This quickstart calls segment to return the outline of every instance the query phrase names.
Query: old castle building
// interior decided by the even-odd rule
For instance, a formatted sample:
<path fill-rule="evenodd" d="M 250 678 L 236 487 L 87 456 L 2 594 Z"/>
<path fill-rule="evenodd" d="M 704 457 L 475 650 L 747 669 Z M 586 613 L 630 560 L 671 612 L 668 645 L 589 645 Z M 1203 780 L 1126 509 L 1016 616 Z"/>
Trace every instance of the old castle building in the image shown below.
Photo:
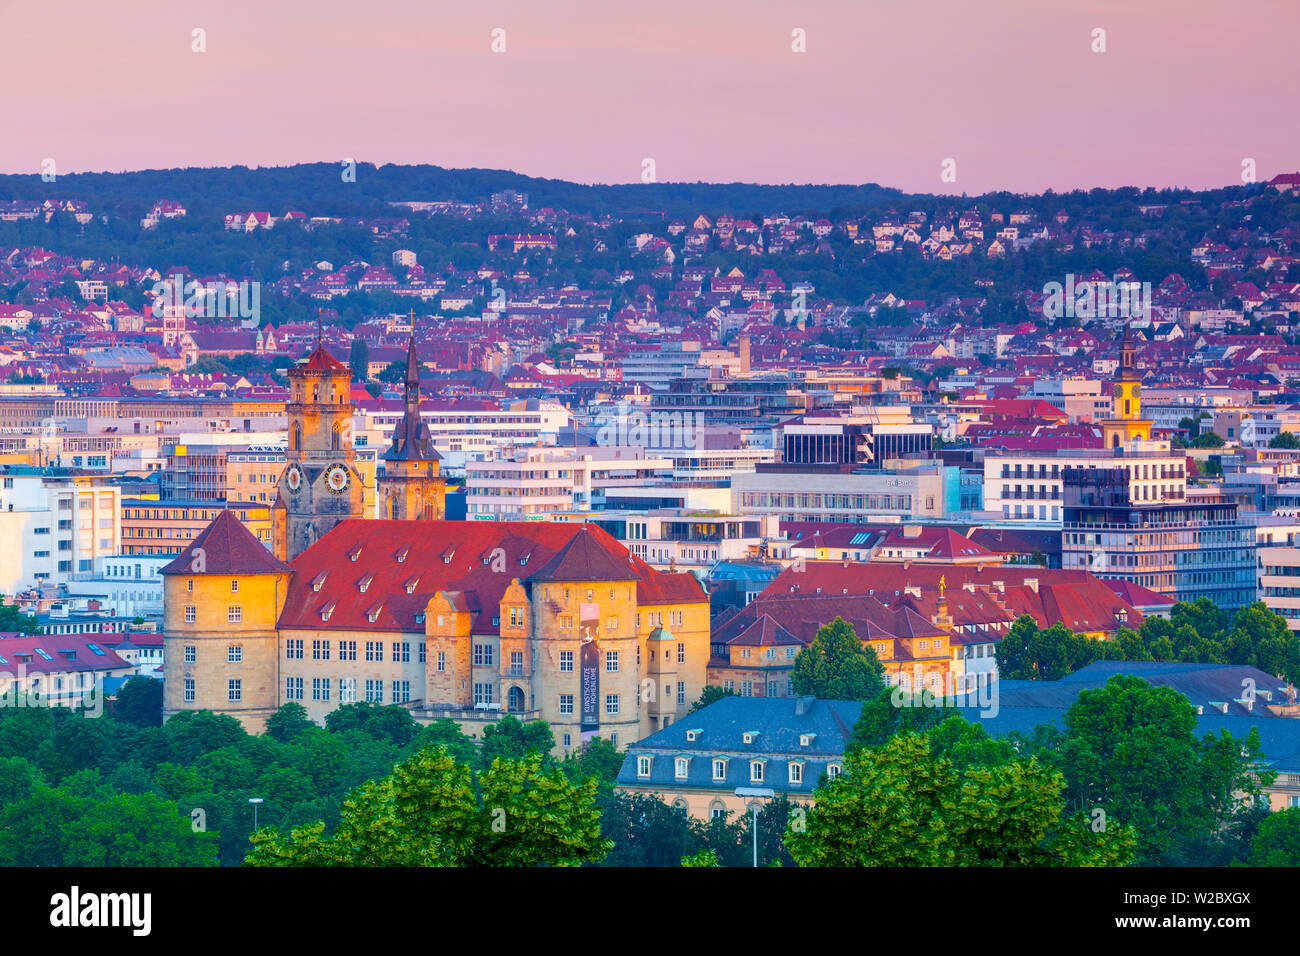
<path fill-rule="evenodd" d="M 506 712 L 551 723 L 560 752 L 598 734 L 625 746 L 683 716 L 705 686 L 709 649 L 709 599 L 691 574 L 658 572 L 597 527 L 573 523 L 444 522 L 444 492 L 437 453 L 419 416 L 418 369 L 413 345 L 407 356 L 406 409 L 385 459 L 380 513 L 395 520 L 363 520 L 361 485 L 351 442 L 350 371 L 320 347 L 290 371 L 288 466 L 278 485 L 276 555 L 224 509 L 163 572 L 167 663 L 164 714 L 199 708 L 234 715 L 256 732 L 280 704 L 299 701 L 317 722 L 340 704 L 362 701 L 406 706 L 420 721 L 452 716 L 472 732 Z"/>
<path fill-rule="evenodd" d="M 564 523 L 344 520 L 287 565 L 274 557 L 228 512 L 224 512 L 163 572 L 167 666 L 165 714 L 201 708 L 237 716 L 250 730 L 261 731 L 267 716 L 286 701 L 300 702 L 317 722 L 338 705 L 360 701 L 407 706 L 420 721 L 451 716 L 472 733 L 504 712 L 550 723 L 560 752 L 598 734 L 625 746 L 683 717 L 705 685 L 709 651 L 709 600 L 691 574 L 657 572 L 597 527 Z"/>

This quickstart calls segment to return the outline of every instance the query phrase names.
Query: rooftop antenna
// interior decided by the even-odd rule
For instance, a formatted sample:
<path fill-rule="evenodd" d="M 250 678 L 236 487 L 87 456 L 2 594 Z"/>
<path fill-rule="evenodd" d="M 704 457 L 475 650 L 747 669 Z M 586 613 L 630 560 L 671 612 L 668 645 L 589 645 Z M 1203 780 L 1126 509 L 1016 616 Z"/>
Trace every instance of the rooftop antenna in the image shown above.
<path fill-rule="evenodd" d="M 318 350 L 323 347 L 323 308 L 318 308 L 317 317 L 317 340 L 316 345 Z"/>

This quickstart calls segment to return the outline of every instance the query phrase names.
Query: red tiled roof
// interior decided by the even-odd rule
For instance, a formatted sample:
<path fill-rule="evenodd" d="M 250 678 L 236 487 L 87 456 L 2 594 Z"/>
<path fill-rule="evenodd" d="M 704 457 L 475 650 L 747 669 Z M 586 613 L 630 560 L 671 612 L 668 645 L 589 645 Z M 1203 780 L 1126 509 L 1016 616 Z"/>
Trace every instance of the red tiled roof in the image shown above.
<path fill-rule="evenodd" d="M 161 574 L 258 574 L 287 572 L 293 569 L 274 556 L 240 520 L 233 511 L 223 509 L 176 558 L 161 569 Z"/>
<path fill-rule="evenodd" d="M 318 346 L 309 356 L 302 367 L 312 371 L 349 371 L 348 367 L 336 359 L 322 346 Z"/>
<path fill-rule="evenodd" d="M 597 526 L 559 522 L 400 521 L 351 519 L 341 522 L 293 561 L 294 573 L 280 620 L 280 628 L 333 628 L 349 630 L 423 630 L 416 618 L 439 591 L 475 615 L 471 628 L 478 633 L 497 631 L 489 623 L 513 578 L 529 586 L 534 581 L 636 581 L 639 605 L 703 602 L 707 597 L 692 574 L 657 572 Z M 328 620 L 322 620 L 321 611 L 332 604 Z M 364 593 L 358 583 L 368 579 Z"/>
<path fill-rule="evenodd" d="M 107 646 L 117 638 L 111 634 L 25 635 L 11 632 L 0 634 L 0 669 L 9 676 L 15 675 L 20 664 L 28 674 L 61 673 L 119 669 L 132 666 Z M 102 655 L 90 649 L 91 643 L 100 649 Z M 42 650 L 49 658 L 42 656 Z M 71 659 L 66 652 L 72 652 Z"/>
<path fill-rule="evenodd" d="M 970 565 L 923 563 L 806 561 L 800 571 L 788 567 L 753 601 L 819 594 L 846 597 L 864 594 L 891 605 L 907 597 L 920 613 L 932 617 L 937 602 L 939 577 L 944 576 L 949 612 L 958 626 L 1008 622 L 1027 613 L 1043 628 L 1059 622 L 1076 631 L 1113 631 L 1122 625 L 1137 628 L 1144 618 L 1140 611 L 1087 571 L 996 564 Z M 907 595 L 907 587 L 920 589 L 920 599 Z"/>

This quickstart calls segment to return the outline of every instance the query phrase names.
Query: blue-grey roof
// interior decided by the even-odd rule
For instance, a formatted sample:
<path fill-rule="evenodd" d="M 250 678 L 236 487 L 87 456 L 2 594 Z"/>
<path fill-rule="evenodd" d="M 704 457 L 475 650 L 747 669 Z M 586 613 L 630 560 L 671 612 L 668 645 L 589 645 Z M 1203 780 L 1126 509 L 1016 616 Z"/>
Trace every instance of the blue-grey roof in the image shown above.
<path fill-rule="evenodd" d="M 755 785 L 750 778 L 750 761 L 757 758 L 767 760 L 764 785 L 784 792 L 811 793 L 828 764 L 840 762 L 862 707 L 860 702 L 791 698 L 725 697 L 631 746 L 617 779 L 620 786 L 731 790 Z M 803 763 L 802 783 L 789 784 L 789 764 L 797 761 Z M 727 759 L 725 778 L 715 781 L 713 774 L 713 758 Z M 652 757 L 649 777 L 638 775 L 638 758 L 644 754 Z M 675 757 L 689 757 L 687 777 L 677 778 Z M 688 732 L 699 731 L 695 740 L 688 740 Z M 805 735 L 813 735 L 806 745 L 800 743 Z M 756 735 L 746 744 L 745 733 Z"/>

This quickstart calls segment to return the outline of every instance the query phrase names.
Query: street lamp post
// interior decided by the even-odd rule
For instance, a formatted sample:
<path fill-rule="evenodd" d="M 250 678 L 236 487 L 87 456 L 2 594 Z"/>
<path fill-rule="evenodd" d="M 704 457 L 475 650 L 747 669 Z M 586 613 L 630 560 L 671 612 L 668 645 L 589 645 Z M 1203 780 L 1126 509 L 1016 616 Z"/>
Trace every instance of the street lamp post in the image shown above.
<path fill-rule="evenodd" d="M 258 806 L 264 802 L 263 798 L 257 797 L 249 798 L 249 803 L 253 806 L 254 812 L 254 831 L 256 831 L 258 827 Z"/>
<path fill-rule="evenodd" d="M 761 799 L 771 799 L 775 797 L 775 791 L 768 788 L 752 788 L 742 787 L 735 790 L 735 795 L 748 799 L 748 805 L 752 811 L 752 822 L 751 826 L 753 841 L 753 867 L 758 867 L 757 836 L 757 817 Z"/>

